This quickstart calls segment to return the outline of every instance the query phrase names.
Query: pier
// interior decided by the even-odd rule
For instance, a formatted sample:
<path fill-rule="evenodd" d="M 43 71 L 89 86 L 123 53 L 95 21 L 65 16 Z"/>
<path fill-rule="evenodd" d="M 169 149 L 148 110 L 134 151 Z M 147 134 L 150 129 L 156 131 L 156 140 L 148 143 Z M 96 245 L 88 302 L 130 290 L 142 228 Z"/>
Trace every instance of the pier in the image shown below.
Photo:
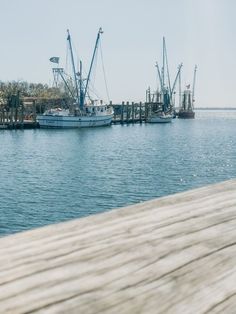
<path fill-rule="evenodd" d="M 36 122 L 32 120 L 23 120 L 23 121 L 5 122 L 0 123 L 0 130 L 4 130 L 7 129 L 11 130 L 16 129 L 34 129 L 39 128 L 39 124 Z"/>
<path fill-rule="evenodd" d="M 110 106 L 112 106 L 114 111 L 114 116 L 112 122 L 114 124 L 135 123 L 139 123 L 146 122 L 148 112 L 150 105 L 146 103 L 140 102 L 137 103 L 133 102 L 123 102 L 120 104 L 114 104 L 110 103 Z"/>
<path fill-rule="evenodd" d="M 36 118 L 37 113 L 42 113 L 44 107 L 44 111 L 47 107 L 48 109 L 48 105 L 41 103 L 42 100 L 46 102 L 46 100 L 27 97 L 27 102 L 22 103 L 19 110 L 18 106 L 12 105 L 8 113 L 4 110 L 0 111 L 0 129 L 20 129 L 39 128 Z M 113 104 L 111 101 L 109 105 L 114 109 L 114 115 L 112 120 L 112 124 L 118 124 L 141 123 L 146 122 L 148 115 L 149 111 L 152 109 L 153 103 L 141 102 L 129 102 L 127 101 L 120 104 Z M 54 107 L 58 107 L 58 99 L 55 106 Z M 52 104 L 50 107 L 53 107 Z"/>
<path fill-rule="evenodd" d="M 5 313 L 78 313 L 94 314 L 101 313 L 182 313 L 235 313 L 236 303 L 236 179 L 149 201 L 84 218 L 49 226 L 0 238 L 1 257 L 0 262 L 0 312 Z"/>
<path fill-rule="evenodd" d="M 39 128 L 39 124 L 37 123 L 36 118 L 37 114 L 42 113 L 48 108 L 54 107 L 58 107 L 61 102 L 64 103 L 64 100 L 60 98 L 33 97 L 20 97 L 19 92 L 15 95 L 10 95 L 7 103 L 0 105 L 0 130 L 8 129 L 12 130 L 17 129 L 32 129 Z"/>

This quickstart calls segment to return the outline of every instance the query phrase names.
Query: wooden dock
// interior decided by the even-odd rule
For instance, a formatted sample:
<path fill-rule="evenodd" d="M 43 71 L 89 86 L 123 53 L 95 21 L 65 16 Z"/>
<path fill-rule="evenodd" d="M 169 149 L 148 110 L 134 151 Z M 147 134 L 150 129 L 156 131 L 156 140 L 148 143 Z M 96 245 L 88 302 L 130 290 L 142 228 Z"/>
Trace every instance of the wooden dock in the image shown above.
<path fill-rule="evenodd" d="M 150 201 L 77 220 L 50 226 L 5 237 L 0 239 L 1 258 L 0 263 L 0 313 L 83 313 L 89 314 L 106 313 L 145 313 L 149 314 L 164 313 L 235 313 L 236 305 L 236 179 Z"/>
<path fill-rule="evenodd" d="M 114 113 L 112 121 L 113 124 L 123 124 L 136 123 L 140 123 L 145 122 L 147 118 L 148 108 L 147 104 L 141 102 L 137 103 L 133 102 L 123 102 L 120 104 L 112 104 L 112 102 L 111 101 L 110 105 L 113 109 Z"/>
<path fill-rule="evenodd" d="M 12 122 L 14 123 L 8 122 L 0 123 L 0 130 L 9 129 L 7 130 L 22 129 L 34 129 L 39 128 L 39 124 L 37 122 L 30 120 L 25 120 L 21 122 L 19 121 Z"/>
<path fill-rule="evenodd" d="M 26 97 L 24 102 L 20 103 L 20 99 L 16 99 L 14 103 L 10 107 L 8 111 L 2 107 L 0 111 L 0 129 L 20 129 L 39 128 L 39 125 L 36 121 L 36 117 L 38 113 L 42 113 L 48 108 L 53 108 L 52 103 L 51 106 L 47 103 L 47 99 L 32 97 Z M 110 102 L 108 106 L 112 107 L 114 112 L 112 120 L 112 124 L 128 124 L 141 123 L 146 122 L 149 115 L 156 103 L 139 102 L 135 102 L 123 101 L 122 103 L 116 104 Z M 57 103 L 56 101 L 54 107 Z"/>

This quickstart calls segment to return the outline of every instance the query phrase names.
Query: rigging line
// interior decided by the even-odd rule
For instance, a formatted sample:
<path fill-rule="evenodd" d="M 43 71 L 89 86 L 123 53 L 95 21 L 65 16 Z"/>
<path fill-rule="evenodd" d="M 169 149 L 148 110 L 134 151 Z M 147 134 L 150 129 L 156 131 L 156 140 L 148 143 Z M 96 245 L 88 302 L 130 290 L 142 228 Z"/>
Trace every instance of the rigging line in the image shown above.
<path fill-rule="evenodd" d="M 68 72 L 69 64 L 68 66 L 68 62 L 69 56 L 68 58 L 69 50 L 69 46 L 67 42 L 66 47 L 66 60 L 65 67 L 65 71 Z"/>
<path fill-rule="evenodd" d="M 97 52 L 94 59 L 94 63 L 93 70 L 91 73 L 91 76 L 90 83 L 94 88 L 95 84 L 95 83 L 97 71 Z"/>
<path fill-rule="evenodd" d="M 90 84 L 88 87 L 88 90 L 87 95 L 90 100 L 92 100 L 91 96 L 89 95 L 92 94 L 98 98 L 99 100 L 100 96 L 94 85 Z"/>
<path fill-rule="evenodd" d="M 156 102 L 160 101 L 159 100 L 160 94 L 160 88 L 159 79 L 157 71 L 156 72 L 156 77 L 155 75 L 156 79 L 156 88 L 155 92 L 156 96 Z"/>
<path fill-rule="evenodd" d="M 93 94 L 99 99 L 100 97 L 97 91 L 96 92 L 95 83 L 96 76 L 97 64 L 97 52 L 94 59 L 94 69 L 91 73 L 91 76 L 90 81 L 88 85 L 88 93 L 87 91 L 88 96 L 90 99 L 91 101 L 91 98 L 89 94 Z"/>
<path fill-rule="evenodd" d="M 85 69 L 84 72 L 86 75 L 84 76 L 86 77 L 85 82 L 86 82 L 84 88 L 85 89 L 87 84 L 87 91 L 85 97 L 88 97 L 89 100 L 92 101 L 92 97 L 89 95 L 92 93 L 98 98 L 100 97 L 96 94 L 96 90 L 94 86 L 95 85 L 95 81 L 97 65 L 97 50 L 94 55 L 94 60 L 93 71 L 90 72 L 90 78 L 88 82 L 88 74 Z"/>
<path fill-rule="evenodd" d="M 89 89 L 88 93 L 89 91 L 88 96 L 90 99 L 91 101 L 92 99 L 89 94 L 90 93 L 91 93 L 95 96 L 96 96 L 98 100 L 100 98 L 98 93 L 94 87 L 93 88 L 92 90 L 89 86 Z"/>
<path fill-rule="evenodd" d="M 156 71 L 156 77 L 155 75 L 156 81 L 156 91 L 158 92 L 160 88 L 159 80 L 158 71 Z"/>
<path fill-rule="evenodd" d="M 100 40 L 100 50 L 102 65 L 103 72 L 105 85 L 107 97 L 109 102 L 110 98 L 108 88 L 106 77 L 106 74 L 104 64 L 102 49 L 101 42 Z"/>
<path fill-rule="evenodd" d="M 165 41 L 164 42 L 164 48 L 165 52 L 166 66 L 167 72 L 168 82 L 169 90 L 171 90 L 170 76 L 169 71 L 168 60 L 167 55 L 167 51 Z"/>

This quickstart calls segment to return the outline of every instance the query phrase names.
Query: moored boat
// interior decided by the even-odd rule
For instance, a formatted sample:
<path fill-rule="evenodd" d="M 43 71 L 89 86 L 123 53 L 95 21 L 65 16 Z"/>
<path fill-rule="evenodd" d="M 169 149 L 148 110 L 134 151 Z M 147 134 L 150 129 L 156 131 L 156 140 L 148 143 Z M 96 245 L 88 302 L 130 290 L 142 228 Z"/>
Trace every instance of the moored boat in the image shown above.
<path fill-rule="evenodd" d="M 106 126 L 111 125 L 113 113 L 112 109 L 107 105 L 96 105 L 86 105 L 85 109 L 87 114 L 82 115 L 80 112 L 76 113 L 71 113 L 69 109 L 65 109 L 59 108 L 47 110 L 44 114 L 37 116 L 37 120 L 41 128 L 72 128 L 93 127 Z"/>
<path fill-rule="evenodd" d="M 186 86 L 186 88 L 183 93 L 182 98 L 181 105 L 178 114 L 178 118 L 187 119 L 193 119 L 195 118 L 194 105 L 195 100 L 194 95 L 195 88 L 196 72 L 197 67 L 195 65 L 193 82 L 192 91 L 190 88 L 190 84 Z"/>
<path fill-rule="evenodd" d="M 103 33 L 101 27 L 98 32 L 91 62 L 88 75 L 85 80 L 82 76 L 82 63 L 80 60 L 80 68 L 79 72 L 76 72 L 70 34 L 68 29 L 68 34 L 67 39 L 69 43 L 72 67 L 74 77 L 73 84 L 74 82 L 73 91 L 69 86 L 63 76 L 63 68 L 54 68 L 53 70 L 61 76 L 69 92 L 72 99 L 76 99 L 71 109 L 58 108 L 46 110 L 43 114 L 37 115 L 36 119 L 40 127 L 45 128 L 72 128 L 95 127 L 111 125 L 113 114 L 113 109 L 107 104 L 103 103 L 103 101 L 93 100 L 89 92 L 89 88 L 90 78 L 98 45 L 100 39 L 100 35 Z M 53 57 L 49 59 L 52 62 L 59 63 L 59 57 Z"/>
<path fill-rule="evenodd" d="M 178 114 L 178 118 L 187 119 L 194 119 L 195 117 L 195 113 L 194 111 L 184 110 L 181 109 Z"/>
<path fill-rule="evenodd" d="M 151 95 L 150 88 L 146 91 L 146 104 L 148 108 L 148 112 L 146 122 L 151 123 L 167 123 L 171 122 L 174 117 L 174 99 L 173 99 L 176 83 L 181 70 L 182 64 L 179 65 L 175 80 L 172 86 L 171 85 L 168 64 L 166 46 L 165 42 L 165 38 L 163 36 L 163 64 L 161 70 L 157 62 L 156 64 L 159 81 L 160 86 L 160 90 L 158 90 Z"/>
<path fill-rule="evenodd" d="M 162 111 L 158 111 L 160 112 L 152 112 L 152 114 L 148 116 L 147 121 L 147 122 L 152 123 L 167 123 L 172 122 L 173 116 L 172 114 L 169 114 Z"/>

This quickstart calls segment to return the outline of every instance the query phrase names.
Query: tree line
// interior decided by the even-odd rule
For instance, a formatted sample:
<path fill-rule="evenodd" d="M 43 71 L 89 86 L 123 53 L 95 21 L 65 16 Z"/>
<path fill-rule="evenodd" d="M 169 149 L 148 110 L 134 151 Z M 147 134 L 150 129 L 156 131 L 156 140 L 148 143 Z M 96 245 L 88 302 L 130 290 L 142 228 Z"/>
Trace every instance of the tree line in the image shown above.
<path fill-rule="evenodd" d="M 27 97 L 31 97 L 37 100 L 37 109 L 40 107 L 42 111 L 42 106 L 45 107 L 49 105 L 54 105 L 56 106 L 63 103 L 67 107 L 71 101 L 71 97 L 69 97 L 68 93 L 65 89 L 63 84 L 60 84 L 56 87 L 51 87 L 46 84 L 38 83 L 30 83 L 26 81 L 14 81 L 6 82 L 0 81 L 0 107 L 8 111 L 11 106 L 20 106 Z"/>
<path fill-rule="evenodd" d="M 68 96 L 65 90 L 61 86 L 55 87 L 50 87 L 46 84 L 38 83 L 31 83 L 24 81 L 16 81 L 6 82 L 0 81 L 0 94 L 1 100 L 6 100 L 9 96 L 17 94 L 19 92 L 22 98 L 23 97 L 29 97 L 50 98 L 59 98 L 68 97 Z"/>

